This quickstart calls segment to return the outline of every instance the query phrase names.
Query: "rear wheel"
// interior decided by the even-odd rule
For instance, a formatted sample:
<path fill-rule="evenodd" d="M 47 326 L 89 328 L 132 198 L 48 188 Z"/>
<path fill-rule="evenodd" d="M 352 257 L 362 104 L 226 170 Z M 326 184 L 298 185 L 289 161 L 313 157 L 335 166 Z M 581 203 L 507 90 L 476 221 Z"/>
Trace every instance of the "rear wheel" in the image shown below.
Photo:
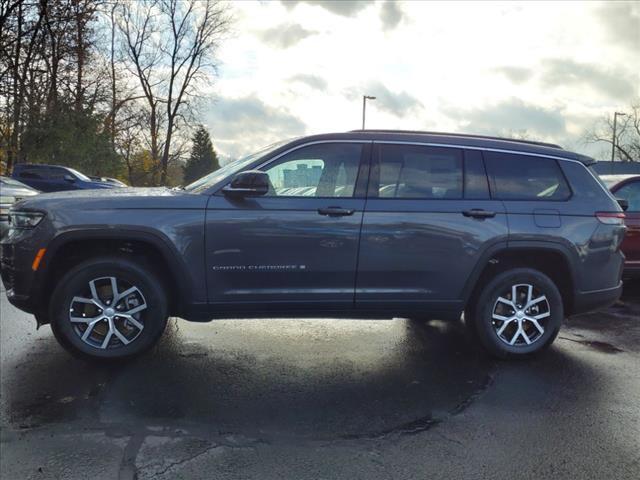
<path fill-rule="evenodd" d="M 559 290 L 550 278 L 535 269 L 518 268 L 500 274 L 491 280 L 481 291 L 465 316 L 469 332 L 492 354 L 500 358 L 529 356 L 546 348 L 553 342 L 559 331 L 564 315 L 562 299 Z"/>
<path fill-rule="evenodd" d="M 149 267 L 130 260 L 114 257 L 105 257 L 86 261 L 73 268 L 63 276 L 52 296 L 50 315 L 52 330 L 61 345 L 74 354 L 90 359 L 114 360 L 132 357 L 145 351 L 154 345 L 164 330 L 167 320 L 167 303 L 165 291 L 160 281 Z"/>

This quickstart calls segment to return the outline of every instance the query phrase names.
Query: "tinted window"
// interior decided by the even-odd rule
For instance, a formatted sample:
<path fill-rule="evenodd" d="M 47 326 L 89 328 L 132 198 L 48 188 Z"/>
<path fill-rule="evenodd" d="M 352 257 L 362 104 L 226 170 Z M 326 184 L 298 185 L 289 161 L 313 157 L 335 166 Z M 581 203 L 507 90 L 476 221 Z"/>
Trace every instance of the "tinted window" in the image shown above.
<path fill-rule="evenodd" d="M 338 144 L 321 144 L 304 147 L 294 151 L 280 158 L 263 169 L 268 175 L 271 184 L 269 193 L 265 196 L 324 197 L 353 197 L 363 146 L 359 144 L 340 143 Z"/>
<path fill-rule="evenodd" d="M 63 179 L 65 175 L 69 175 L 69 172 L 61 168 L 50 167 L 49 169 L 48 167 L 48 177 L 53 180 L 61 180 Z"/>
<path fill-rule="evenodd" d="M 31 179 L 44 179 L 45 177 L 46 172 L 41 169 L 23 169 L 19 174 L 20 178 Z"/>
<path fill-rule="evenodd" d="M 462 152 L 456 149 L 407 145 L 389 145 L 381 144 L 380 149 L 380 158 L 374 172 L 378 180 L 377 195 L 382 198 L 450 199 L 462 197 L 463 182 L 462 167 Z"/>
<path fill-rule="evenodd" d="M 522 155 L 491 152 L 484 152 L 488 172 L 492 182 L 492 193 L 495 198 L 506 200 L 565 200 L 569 198 L 571 192 L 556 161 L 552 159 Z"/>
<path fill-rule="evenodd" d="M 628 210 L 626 211 L 631 211 L 635 212 L 640 211 L 640 181 L 635 181 L 627 184 L 615 192 L 615 197 L 618 198 L 627 200 L 629 204 Z"/>

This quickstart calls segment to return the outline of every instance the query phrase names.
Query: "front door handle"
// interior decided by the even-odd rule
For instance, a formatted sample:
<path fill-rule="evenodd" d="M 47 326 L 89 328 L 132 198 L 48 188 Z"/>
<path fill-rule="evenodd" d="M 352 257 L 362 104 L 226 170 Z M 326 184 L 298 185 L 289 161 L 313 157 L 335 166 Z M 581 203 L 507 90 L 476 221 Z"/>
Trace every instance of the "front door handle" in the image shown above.
<path fill-rule="evenodd" d="M 482 209 L 470 209 L 472 210 L 467 210 L 462 212 L 462 213 L 465 217 L 469 217 L 479 219 L 492 218 L 496 216 L 496 212 L 484 210 Z"/>
<path fill-rule="evenodd" d="M 319 208 L 317 212 L 321 215 L 330 216 L 348 216 L 353 214 L 355 210 L 353 209 L 346 209 L 339 207 L 331 206 L 326 208 Z"/>

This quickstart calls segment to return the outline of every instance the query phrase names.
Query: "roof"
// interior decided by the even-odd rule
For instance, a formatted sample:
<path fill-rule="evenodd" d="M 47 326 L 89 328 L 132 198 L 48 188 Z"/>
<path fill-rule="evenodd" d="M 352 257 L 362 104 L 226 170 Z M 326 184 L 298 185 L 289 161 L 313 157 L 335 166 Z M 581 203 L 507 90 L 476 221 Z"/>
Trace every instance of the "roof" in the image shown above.
<path fill-rule="evenodd" d="M 473 134 L 454 133 L 426 131 L 379 129 L 367 130 L 363 130 L 352 130 L 352 132 L 366 132 L 389 133 L 418 134 L 432 135 L 467 138 L 477 138 L 484 139 L 505 141 L 535 145 L 561 149 L 563 148 L 558 145 L 544 142 L 521 139 L 517 139 L 493 136 Z"/>
<path fill-rule="evenodd" d="M 576 160 L 588 165 L 596 163 L 593 158 L 563 149 L 557 145 L 546 143 L 478 135 L 440 132 L 430 132 L 403 130 L 377 130 L 357 130 L 346 132 L 322 134 L 299 138 L 293 143 L 306 143 L 310 141 L 345 140 L 360 140 L 396 142 L 408 142 L 438 144 L 453 146 L 503 151 L 514 151 L 536 155 Z"/>
<path fill-rule="evenodd" d="M 71 168 L 63 165 L 37 164 L 35 163 L 19 163 L 14 165 L 14 171 L 16 167 L 17 168 Z"/>

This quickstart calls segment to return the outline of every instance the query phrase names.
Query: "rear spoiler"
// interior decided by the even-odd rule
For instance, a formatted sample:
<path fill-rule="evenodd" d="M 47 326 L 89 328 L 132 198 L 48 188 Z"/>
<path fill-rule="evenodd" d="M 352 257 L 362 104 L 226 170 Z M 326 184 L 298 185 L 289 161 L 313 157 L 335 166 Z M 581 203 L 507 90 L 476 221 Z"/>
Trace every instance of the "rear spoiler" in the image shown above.
<path fill-rule="evenodd" d="M 598 160 L 596 160 L 591 157 L 585 155 L 577 154 L 576 155 L 576 159 L 582 163 L 586 166 L 590 166 L 596 164 Z"/>

